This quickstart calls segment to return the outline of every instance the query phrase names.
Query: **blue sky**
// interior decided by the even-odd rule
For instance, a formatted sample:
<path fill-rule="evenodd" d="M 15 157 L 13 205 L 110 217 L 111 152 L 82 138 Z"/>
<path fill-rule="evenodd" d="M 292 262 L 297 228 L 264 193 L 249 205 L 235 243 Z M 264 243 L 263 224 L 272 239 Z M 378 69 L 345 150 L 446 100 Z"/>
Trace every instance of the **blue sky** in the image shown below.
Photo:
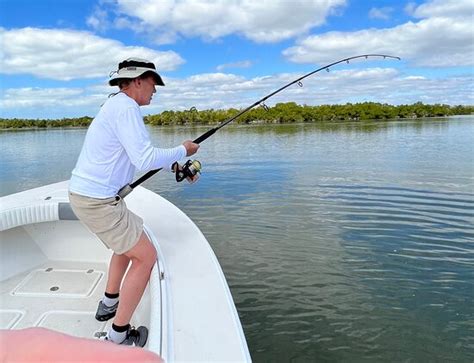
<path fill-rule="evenodd" d="M 0 0 L 0 117 L 51 118 L 94 116 L 112 88 L 106 85 L 109 73 L 116 69 L 118 62 L 131 56 L 150 59 L 156 64 L 167 86 L 161 87 L 152 104 L 143 109 L 144 114 L 172 110 L 244 107 L 302 74 L 339 59 L 366 53 L 384 53 L 402 57 L 401 61 L 363 60 L 339 66 L 306 80 L 303 88 L 294 87 L 270 100 L 266 104 L 291 101 L 311 105 L 369 101 L 402 104 L 416 102 L 458 104 L 474 104 L 473 71 L 474 49 L 474 32 L 473 28 L 474 4 L 471 0 L 379 1 L 321 0 L 250 1 L 156 0 Z"/>

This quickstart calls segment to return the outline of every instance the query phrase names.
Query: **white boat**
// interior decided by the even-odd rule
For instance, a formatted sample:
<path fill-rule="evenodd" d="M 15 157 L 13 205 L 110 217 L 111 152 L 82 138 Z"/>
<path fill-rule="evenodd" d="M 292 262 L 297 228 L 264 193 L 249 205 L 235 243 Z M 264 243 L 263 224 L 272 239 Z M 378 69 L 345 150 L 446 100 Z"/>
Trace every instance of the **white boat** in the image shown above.
<path fill-rule="evenodd" d="M 76 336 L 92 338 L 108 330 L 111 322 L 97 322 L 94 317 L 97 305 L 104 292 L 106 275 L 111 252 L 77 220 L 70 208 L 67 194 L 69 182 L 61 182 L 14 194 L 0 198 L 0 329 L 20 329 L 30 327 L 41 327 Z M 149 329 L 149 336 L 145 348 L 158 354 L 168 362 L 247 362 L 251 360 L 243 330 L 228 285 L 215 255 L 206 239 L 194 223 L 178 208 L 160 196 L 142 187 L 137 187 L 126 199 L 128 207 L 143 218 L 146 232 L 158 251 L 158 260 L 153 269 L 149 284 L 131 322 L 133 326 L 146 325 Z"/>

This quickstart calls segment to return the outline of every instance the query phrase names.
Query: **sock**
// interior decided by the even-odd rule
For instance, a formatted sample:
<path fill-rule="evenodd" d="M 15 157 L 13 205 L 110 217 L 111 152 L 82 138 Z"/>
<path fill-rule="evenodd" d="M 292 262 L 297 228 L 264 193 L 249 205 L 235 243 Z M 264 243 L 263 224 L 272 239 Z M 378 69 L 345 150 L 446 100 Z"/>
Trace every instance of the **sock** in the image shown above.
<path fill-rule="evenodd" d="M 110 294 L 106 292 L 105 292 L 104 296 L 102 300 L 102 301 L 106 306 L 110 307 L 116 304 L 119 300 L 119 293 L 114 294 Z"/>
<path fill-rule="evenodd" d="M 112 328 L 109 330 L 107 335 L 107 339 L 112 341 L 115 343 L 119 344 L 123 342 L 125 340 L 128 329 L 130 325 L 128 324 L 124 326 L 118 326 L 114 324 L 112 324 Z"/>

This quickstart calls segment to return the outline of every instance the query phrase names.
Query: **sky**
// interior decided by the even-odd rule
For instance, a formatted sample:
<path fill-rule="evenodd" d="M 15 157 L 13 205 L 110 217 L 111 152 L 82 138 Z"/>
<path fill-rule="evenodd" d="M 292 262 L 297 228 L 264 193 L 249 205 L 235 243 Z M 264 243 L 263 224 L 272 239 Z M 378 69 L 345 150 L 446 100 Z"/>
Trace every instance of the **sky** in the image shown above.
<path fill-rule="evenodd" d="M 0 0 L 0 118 L 57 118 L 94 116 L 109 94 L 116 90 L 107 84 L 110 72 L 116 70 L 119 62 L 132 56 L 153 61 L 167 86 L 159 87 L 151 105 L 142 108 L 143 114 L 155 114 L 166 110 L 243 108 L 294 79 L 322 66 L 348 57 L 370 53 L 398 56 L 402 60 L 365 58 L 342 64 L 303 80 L 303 87 L 293 86 L 267 101 L 268 107 L 282 101 L 310 105 L 378 102 L 396 105 L 416 102 L 474 105 L 474 0 L 429 0 L 421 1 L 385 0 L 129 0 Z"/>

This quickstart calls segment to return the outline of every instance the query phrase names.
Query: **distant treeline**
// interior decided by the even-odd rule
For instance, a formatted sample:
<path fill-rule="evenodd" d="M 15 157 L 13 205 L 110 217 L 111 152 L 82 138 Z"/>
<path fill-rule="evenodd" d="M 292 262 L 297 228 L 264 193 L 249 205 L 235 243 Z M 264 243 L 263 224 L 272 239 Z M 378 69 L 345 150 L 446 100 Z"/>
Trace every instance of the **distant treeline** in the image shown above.
<path fill-rule="evenodd" d="M 393 106 L 393 105 L 369 102 L 353 104 L 349 103 L 344 105 L 301 106 L 293 102 L 279 103 L 272 107 L 256 107 L 235 120 L 235 123 L 245 124 L 258 123 L 304 123 L 328 121 L 388 120 L 392 119 L 435 117 L 474 114 L 474 106 L 453 106 L 441 104 L 426 105 L 420 102 L 414 104 Z M 159 114 L 146 116 L 145 123 L 152 125 L 195 125 L 218 124 L 236 115 L 240 110 L 236 109 L 218 110 L 211 109 L 199 111 L 194 108 L 184 111 L 165 111 Z M 64 127 L 87 127 L 92 120 L 91 116 L 79 118 L 66 118 L 55 120 L 9 119 L 0 119 L 0 129 L 17 128 L 41 128 Z"/>
<path fill-rule="evenodd" d="M 49 119 L 6 119 L 0 118 L 0 129 L 32 128 L 49 128 L 72 127 L 85 127 L 89 126 L 93 119 L 93 118 L 86 116 L 78 118 Z"/>
<path fill-rule="evenodd" d="M 473 114 L 474 106 L 452 106 L 439 104 L 427 105 L 420 103 L 409 105 L 392 106 L 392 105 L 368 102 L 364 103 L 338 105 L 302 106 L 292 102 L 287 103 L 280 103 L 266 109 L 262 107 L 256 107 L 235 120 L 235 123 L 245 124 L 256 123 L 296 123 L 330 121 L 378 120 L 404 118 L 415 118 Z M 184 111 L 165 111 L 159 114 L 146 116 L 146 123 L 153 125 L 167 125 L 218 124 L 236 115 L 240 110 L 235 109 L 221 110 L 209 110 L 199 111 L 193 109 Z"/>

